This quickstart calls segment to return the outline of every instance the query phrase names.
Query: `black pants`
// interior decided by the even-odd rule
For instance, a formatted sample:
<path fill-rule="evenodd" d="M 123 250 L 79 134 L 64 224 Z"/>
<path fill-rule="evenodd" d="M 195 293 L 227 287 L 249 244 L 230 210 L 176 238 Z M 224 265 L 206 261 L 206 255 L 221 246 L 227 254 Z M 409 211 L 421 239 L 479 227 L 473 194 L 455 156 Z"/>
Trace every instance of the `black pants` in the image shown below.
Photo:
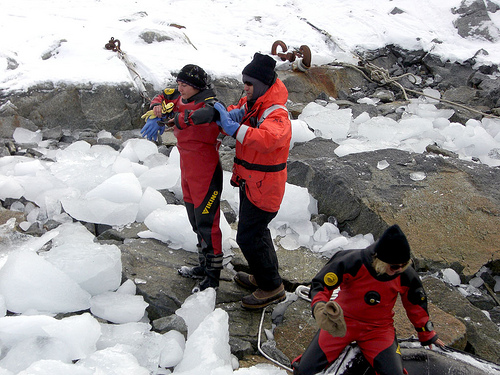
<path fill-rule="evenodd" d="M 251 273 L 253 274 L 260 289 L 268 291 L 278 288 L 281 285 L 282 281 L 278 271 L 279 266 L 277 257 L 270 231 L 268 225 L 278 212 L 268 212 L 260 209 L 251 202 L 246 195 L 244 186 L 240 188 L 240 195 L 239 218 L 236 240 L 248 263 Z"/>

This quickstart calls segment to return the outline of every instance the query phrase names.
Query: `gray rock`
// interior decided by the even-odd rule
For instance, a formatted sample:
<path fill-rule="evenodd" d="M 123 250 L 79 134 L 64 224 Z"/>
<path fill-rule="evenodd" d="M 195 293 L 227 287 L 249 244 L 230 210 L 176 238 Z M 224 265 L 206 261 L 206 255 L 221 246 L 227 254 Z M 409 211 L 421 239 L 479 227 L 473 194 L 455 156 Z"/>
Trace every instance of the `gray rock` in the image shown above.
<path fill-rule="evenodd" d="M 498 232 L 496 228 L 500 227 L 500 219 L 495 213 L 500 211 L 500 192 L 491 186 L 491 181 L 500 181 L 500 170 L 483 165 L 429 154 L 413 154 L 398 150 L 387 149 L 373 152 L 352 154 L 339 158 L 333 152 L 337 145 L 331 141 L 317 138 L 293 148 L 290 153 L 288 168 L 288 182 L 308 188 L 309 193 L 318 201 L 318 212 L 338 219 L 340 229 L 352 234 L 373 233 L 376 238 L 391 224 L 398 223 L 407 235 L 416 258 L 426 258 L 425 266 L 435 270 L 452 265 L 456 262 L 464 265 L 463 275 L 472 275 L 492 259 L 498 259 Z M 377 168 L 377 163 L 385 159 L 391 165 L 382 171 Z M 423 173 L 426 177 L 420 181 L 411 180 L 412 173 Z M 471 247 L 475 249 L 474 253 L 470 252 Z"/>
<path fill-rule="evenodd" d="M 154 330 L 161 333 L 165 333 L 171 330 L 175 330 L 183 334 L 187 339 L 187 333 L 188 331 L 186 323 L 183 318 L 175 314 L 167 316 L 152 321 L 152 326 Z"/>
<path fill-rule="evenodd" d="M 483 39 L 492 42 L 498 41 L 500 36 L 500 31 L 492 21 L 488 14 L 488 10 L 484 1 L 480 0 L 470 1 L 463 0 L 459 8 L 452 9 L 453 12 L 461 16 L 453 22 L 453 23 L 457 30 L 459 35 L 464 38 L 474 38 Z M 491 3 L 487 6 L 491 9 Z"/>
<path fill-rule="evenodd" d="M 490 320 L 486 316 L 481 310 L 474 307 L 461 293 L 446 285 L 441 281 L 433 277 L 423 278 L 424 286 L 428 295 L 429 300 L 443 310 L 460 319 L 467 326 L 467 338 L 470 345 L 469 351 L 476 354 L 481 353 L 480 357 L 500 364 L 500 351 L 498 350 L 500 341 L 500 333 L 497 326 Z"/>
<path fill-rule="evenodd" d="M 10 116 L 0 117 L 0 138 L 12 138 L 16 128 L 24 128 L 29 130 L 34 131 L 38 130 L 38 128 L 33 122 L 26 118 L 18 115 Z"/>

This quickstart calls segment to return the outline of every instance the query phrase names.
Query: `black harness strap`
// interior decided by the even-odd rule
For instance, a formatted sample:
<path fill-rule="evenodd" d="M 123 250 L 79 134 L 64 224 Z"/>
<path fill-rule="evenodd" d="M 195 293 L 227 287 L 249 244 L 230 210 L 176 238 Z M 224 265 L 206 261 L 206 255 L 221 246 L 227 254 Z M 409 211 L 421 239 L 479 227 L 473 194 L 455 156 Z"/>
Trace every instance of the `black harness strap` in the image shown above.
<path fill-rule="evenodd" d="M 243 160 L 239 159 L 235 157 L 234 159 L 234 163 L 240 165 L 249 170 L 254 170 L 264 172 L 277 172 L 282 170 L 286 168 L 286 162 L 284 163 L 273 165 L 269 165 L 255 164 L 249 163 Z"/>

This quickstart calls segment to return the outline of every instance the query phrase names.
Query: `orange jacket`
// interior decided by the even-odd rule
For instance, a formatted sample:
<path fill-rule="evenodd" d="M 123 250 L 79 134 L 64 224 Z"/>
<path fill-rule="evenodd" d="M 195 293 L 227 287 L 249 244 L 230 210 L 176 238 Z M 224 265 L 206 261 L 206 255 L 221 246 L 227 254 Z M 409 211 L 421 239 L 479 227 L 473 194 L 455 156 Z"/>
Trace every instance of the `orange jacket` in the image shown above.
<path fill-rule="evenodd" d="M 236 106 L 229 106 L 228 111 L 245 106 L 245 115 L 242 120 L 236 136 L 236 155 L 233 169 L 232 184 L 239 187 L 244 180 L 247 196 L 254 205 L 267 212 L 277 212 L 283 199 L 287 177 L 286 163 L 288 158 L 291 136 L 291 123 L 285 105 L 288 98 L 288 92 L 282 81 L 278 79 L 258 100 L 250 110 L 247 107 L 247 98 L 243 97 Z M 272 109 L 265 114 L 265 110 Z M 263 115 L 267 116 L 263 120 Z"/>

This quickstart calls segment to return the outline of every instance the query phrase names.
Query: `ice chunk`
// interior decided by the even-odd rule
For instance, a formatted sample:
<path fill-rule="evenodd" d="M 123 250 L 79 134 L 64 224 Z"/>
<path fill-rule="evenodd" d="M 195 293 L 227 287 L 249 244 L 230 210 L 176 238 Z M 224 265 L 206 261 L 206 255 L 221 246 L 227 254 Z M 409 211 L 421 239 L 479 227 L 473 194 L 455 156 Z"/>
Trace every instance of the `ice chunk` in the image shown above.
<path fill-rule="evenodd" d="M 122 151 L 120 152 L 120 156 L 128 159 L 133 162 L 143 161 L 149 156 L 158 152 L 158 148 L 155 143 L 144 139 L 129 139 L 124 143 Z"/>
<path fill-rule="evenodd" d="M 171 248 L 176 249 L 181 248 L 188 251 L 196 251 L 197 238 L 191 227 L 188 218 L 186 210 L 184 206 L 176 205 L 168 205 L 163 209 L 158 209 L 149 214 L 144 221 L 149 230 L 138 233 L 139 237 L 144 238 L 155 238 L 168 244 Z"/>
<path fill-rule="evenodd" d="M 292 136 L 290 144 L 291 149 L 295 143 L 300 142 L 306 142 L 314 138 L 315 138 L 314 132 L 310 129 L 304 121 L 300 120 L 291 120 L 292 128 Z"/>
<path fill-rule="evenodd" d="M 85 290 L 92 295 L 97 295 L 107 291 L 114 291 L 120 286 L 121 280 L 122 265 L 121 260 L 121 250 L 115 245 L 102 245 L 98 243 L 73 241 L 73 243 L 68 243 L 54 247 L 49 251 L 42 254 L 44 258 L 73 279 Z"/>
<path fill-rule="evenodd" d="M 12 312 L 21 313 L 33 309 L 41 311 L 56 313 L 64 313 L 85 310 L 90 307 L 90 294 L 82 289 L 75 281 L 46 260 L 34 253 L 26 251 L 22 251 L 10 254 L 4 266 L 0 271 L 0 293 L 4 296 L 7 309 Z"/>
<path fill-rule="evenodd" d="M 334 107 L 323 107 L 315 103 L 309 103 L 299 116 L 299 120 L 304 121 L 309 127 L 313 129 L 316 136 L 334 140 L 343 139 L 347 137 L 352 120 L 352 113 L 351 109 L 338 109 Z"/>
<path fill-rule="evenodd" d="M 377 164 L 377 168 L 380 170 L 386 169 L 390 165 L 387 161 L 387 160 L 384 159 L 384 160 L 379 161 Z"/>
<path fill-rule="evenodd" d="M 443 280 L 448 283 L 455 286 L 459 285 L 461 281 L 459 276 L 457 272 L 450 268 L 445 268 L 447 269 L 442 270 Z"/>
<path fill-rule="evenodd" d="M 64 363 L 71 363 L 71 359 L 68 348 L 65 342 L 59 339 L 50 337 L 32 337 L 20 342 L 11 348 L 3 359 L 0 360 L 0 367 L 4 368 L 13 372 L 17 373 L 25 369 L 33 363 L 41 360 L 48 359 L 61 361 Z"/>
<path fill-rule="evenodd" d="M 185 344 L 184 336 L 179 332 L 173 330 L 163 335 L 156 332 L 150 331 L 151 325 L 144 323 L 128 323 L 119 325 L 102 324 L 103 334 L 98 343 L 98 348 L 101 349 L 118 345 L 123 350 L 133 355 L 138 361 L 140 365 L 150 370 L 153 375 L 159 367 L 173 367 L 179 363 L 183 356 Z"/>
<path fill-rule="evenodd" d="M 413 172 L 411 173 L 410 174 L 410 179 L 414 181 L 420 181 L 425 179 L 426 178 L 426 174 L 423 172 Z"/>
<path fill-rule="evenodd" d="M 189 296 L 175 313 L 177 315 L 184 319 L 188 328 L 188 337 L 194 332 L 202 321 L 214 310 L 216 293 L 214 288 L 209 288 L 203 291 L 193 294 Z"/>
<path fill-rule="evenodd" d="M 18 143 L 23 144 L 29 144 L 33 143 L 37 144 L 42 141 L 43 134 L 42 134 L 40 130 L 38 130 L 34 132 L 27 129 L 21 128 L 19 127 L 14 130 L 13 135 L 14 140 Z"/>
<path fill-rule="evenodd" d="M 170 189 L 176 185 L 180 179 L 180 170 L 178 166 L 169 164 L 167 165 L 162 165 L 152 168 L 140 175 L 139 180 L 143 188 L 150 187 L 159 190 L 166 189 Z"/>
<path fill-rule="evenodd" d="M 138 203 L 117 203 L 109 201 L 105 199 L 96 199 L 88 200 L 76 198 L 61 198 L 61 203 L 64 209 L 69 215 L 78 220 L 87 222 L 121 226 L 129 224 L 135 221 L 139 207 Z"/>
<path fill-rule="evenodd" d="M 137 360 L 133 355 L 122 350 L 118 346 L 116 347 L 108 348 L 95 352 L 88 357 L 79 361 L 76 365 L 86 368 L 92 369 L 94 374 L 119 375 L 129 374 L 138 375 L 150 375 L 150 371 L 139 364 Z"/>
<path fill-rule="evenodd" d="M 137 294 L 136 293 L 136 289 L 137 289 L 135 284 L 132 280 L 128 279 L 115 291 L 118 293 L 133 295 Z"/>
<path fill-rule="evenodd" d="M 219 308 L 212 312 L 201 322 L 196 330 L 187 338 L 183 360 L 176 366 L 174 374 L 178 374 L 232 374 L 232 364 L 229 344 L 228 317 L 227 312 Z"/>
<path fill-rule="evenodd" d="M 142 196 L 142 189 L 138 179 L 133 173 L 119 173 L 112 176 L 87 193 L 85 197 L 87 200 L 100 199 L 104 199 L 116 203 L 138 203 Z"/>
<path fill-rule="evenodd" d="M 122 323 L 137 322 L 143 318 L 145 313 L 145 310 L 148 306 L 143 297 L 139 295 L 134 295 L 112 292 L 106 292 L 97 296 L 91 297 L 90 304 L 91 313 L 96 316 L 114 323 Z"/>
<path fill-rule="evenodd" d="M 148 215 L 152 212 L 157 209 L 162 209 L 166 207 L 167 203 L 164 197 L 161 193 L 154 189 L 148 186 L 145 190 L 139 203 L 139 208 L 137 216 L 136 221 L 143 222 Z"/>
<path fill-rule="evenodd" d="M 23 196 L 25 191 L 23 187 L 14 176 L 6 176 L 0 175 L 0 200 L 4 200 L 7 198 L 18 199 Z"/>
<path fill-rule="evenodd" d="M 93 353 L 96 349 L 96 344 L 101 334 L 101 328 L 99 322 L 92 316 L 88 313 L 83 313 L 85 314 L 71 316 L 60 320 L 54 320 L 53 323 L 42 326 L 43 331 L 50 337 L 58 339 L 64 342 L 67 349 L 72 360 L 83 358 Z"/>

